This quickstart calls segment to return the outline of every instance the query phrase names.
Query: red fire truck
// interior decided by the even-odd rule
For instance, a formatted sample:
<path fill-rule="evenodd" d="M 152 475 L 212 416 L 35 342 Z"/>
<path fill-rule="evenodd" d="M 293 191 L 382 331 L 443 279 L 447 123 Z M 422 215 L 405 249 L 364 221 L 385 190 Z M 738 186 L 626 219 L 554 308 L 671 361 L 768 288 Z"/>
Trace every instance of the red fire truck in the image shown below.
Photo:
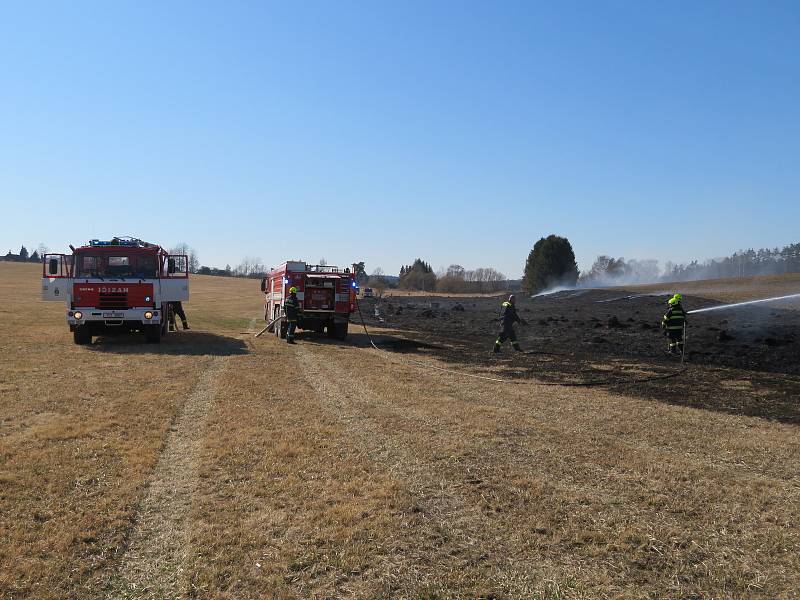
<path fill-rule="evenodd" d="M 66 318 L 76 344 L 90 344 L 93 336 L 106 333 L 139 331 L 144 333 L 148 343 L 158 343 L 168 330 L 169 302 L 188 300 L 188 260 L 186 255 L 171 255 L 160 246 L 132 238 L 114 238 L 109 241 L 91 240 L 88 245 L 77 248 L 70 246 L 72 254 L 44 254 L 43 261 L 42 300 L 62 301 L 67 304 Z"/>
<path fill-rule="evenodd" d="M 297 287 L 297 295 L 302 311 L 298 320 L 298 328 L 315 331 L 321 333 L 326 329 L 328 337 L 344 339 L 347 334 L 350 315 L 355 311 L 355 294 L 356 286 L 354 269 L 323 265 L 309 265 L 302 261 L 287 261 L 269 272 L 262 280 L 261 288 L 265 295 L 265 320 L 274 322 L 274 331 L 278 337 L 285 338 L 288 324 L 283 313 L 283 305 L 291 287 Z"/>

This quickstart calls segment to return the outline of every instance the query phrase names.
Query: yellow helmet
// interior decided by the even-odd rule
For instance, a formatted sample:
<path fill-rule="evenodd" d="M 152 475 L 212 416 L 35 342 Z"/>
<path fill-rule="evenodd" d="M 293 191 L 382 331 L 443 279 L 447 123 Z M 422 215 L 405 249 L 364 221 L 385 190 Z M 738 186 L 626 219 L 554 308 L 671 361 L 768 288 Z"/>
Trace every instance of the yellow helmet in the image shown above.
<path fill-rule="evenodd" d="M 681 302 L 682 300 L 682 294 L 678 293 L 675 293 L 673 297 L 676 301 L 677 302 Z"/>
<path fill-rule="evenodd" d="M 292 294 L 296 294 L 298 290 L 297 291 L 297 287 L 293 286 L 289 288 L 289 293 Z"/>
<path fill-rule="evenodd" d="M 668 305 L 673 306 L 679 303 L 679 300 L 674 297 L 673 297 L 668 300 Z"/>

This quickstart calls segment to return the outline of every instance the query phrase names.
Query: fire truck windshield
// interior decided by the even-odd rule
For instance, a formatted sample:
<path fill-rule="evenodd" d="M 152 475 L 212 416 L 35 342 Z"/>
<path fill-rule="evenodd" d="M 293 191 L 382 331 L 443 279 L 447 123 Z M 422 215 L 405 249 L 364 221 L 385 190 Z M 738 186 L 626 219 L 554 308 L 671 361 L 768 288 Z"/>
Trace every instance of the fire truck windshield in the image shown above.
<path fill-rule="evenodd" d="M 77 278 L 140 278 L 156 278 L 156 259 L 152 256 L 136 255 L 132 256 L 116 255 L 77 255 L 75 261 L 75 272 Z"/>

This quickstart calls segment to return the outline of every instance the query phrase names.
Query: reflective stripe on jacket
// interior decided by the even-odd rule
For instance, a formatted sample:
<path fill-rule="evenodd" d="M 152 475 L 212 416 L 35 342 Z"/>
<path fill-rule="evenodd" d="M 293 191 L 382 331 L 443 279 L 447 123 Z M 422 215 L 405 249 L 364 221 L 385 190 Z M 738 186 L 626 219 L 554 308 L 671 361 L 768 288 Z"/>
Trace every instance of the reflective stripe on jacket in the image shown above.
<path fill-rule="evenodd" d="M 669 308 L 662 320 L 662 327 L 668 330 L 682 330 L 686 321 L 686 314 L 680 303 Z"/>
<path fill-rule="evenodd" d="M 296 296 L 291 296 L 286 298 L 284 305 L 284 312 L 286 316 L 289 321 L 296 321 L 301 310 L 300 303 Z"/>

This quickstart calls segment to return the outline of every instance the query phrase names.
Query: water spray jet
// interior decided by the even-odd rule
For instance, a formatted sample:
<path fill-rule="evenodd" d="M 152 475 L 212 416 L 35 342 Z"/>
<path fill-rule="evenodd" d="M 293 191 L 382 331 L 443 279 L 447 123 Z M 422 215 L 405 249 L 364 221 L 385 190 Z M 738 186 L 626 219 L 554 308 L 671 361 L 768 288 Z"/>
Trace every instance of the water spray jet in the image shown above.
<path fill-rule="evenodd" d="M 714 311 L 741 307 L 761 303 L 774 302 L 791 299 L 800 299 L 800 293 L 776 297 L 761 299 L 728 304 L 704 308 L 687 311 L 687 314 L 691 314 Z"/>
<path fill-rule="evenodd" d="M 648 293 L 637 293 L 619 297 L 615 297 L 608 299 L 596 300 L 595 303 L 607 303 L 619 301 L 624 300 L 636 299 L 648 297 L 671 296 L 673 292 L 652 292 Z"/>

